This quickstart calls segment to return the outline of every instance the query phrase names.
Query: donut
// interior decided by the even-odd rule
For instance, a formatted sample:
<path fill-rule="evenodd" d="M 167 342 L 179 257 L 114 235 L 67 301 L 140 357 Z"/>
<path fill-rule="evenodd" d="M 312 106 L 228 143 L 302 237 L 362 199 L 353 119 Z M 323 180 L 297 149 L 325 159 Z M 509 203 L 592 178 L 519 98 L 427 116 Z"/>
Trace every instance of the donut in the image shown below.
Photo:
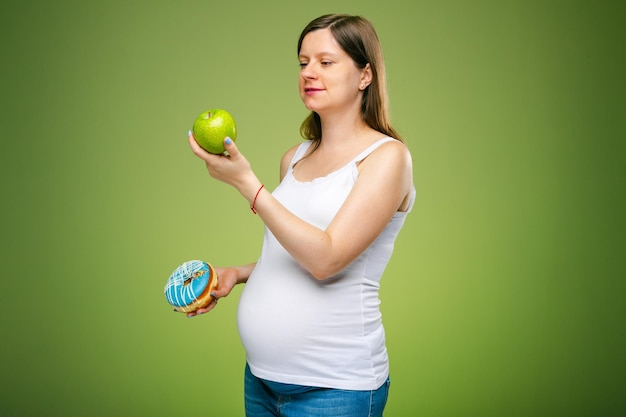
<path fill-rule="evenodd" d="M 185 313 L 192 312 L 200 308 L 206 307 L 213 299 L 211 293 L 217 285 L 218 279 L 217 274 L 211 265 L 203 261 L 197 260 L 192 260 L 183 263 L 176 268 L 167 281 L 164 290 L 165 296 L 169 304 L 173 306 L 176 311 Z"/>

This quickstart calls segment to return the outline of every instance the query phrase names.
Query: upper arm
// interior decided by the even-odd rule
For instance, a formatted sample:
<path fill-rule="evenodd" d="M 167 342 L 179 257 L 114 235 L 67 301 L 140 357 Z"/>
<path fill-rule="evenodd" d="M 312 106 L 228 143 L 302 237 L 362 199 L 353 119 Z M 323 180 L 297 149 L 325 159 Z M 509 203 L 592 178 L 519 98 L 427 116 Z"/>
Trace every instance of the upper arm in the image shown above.
<path fill-rule="evenodd" d="M 410 193 L 413 185 L 412 176 L 412 164 L 410 152 L 402 142 L 390 142 L 382 145 L 362 162 L 359 167 L 359 176 L 351 192 L 326 231 L 331 239 L 334 252 L 339 257 L 335 259 L 338 269 L 345 267 L 363 252 L 379 235 Z"/>

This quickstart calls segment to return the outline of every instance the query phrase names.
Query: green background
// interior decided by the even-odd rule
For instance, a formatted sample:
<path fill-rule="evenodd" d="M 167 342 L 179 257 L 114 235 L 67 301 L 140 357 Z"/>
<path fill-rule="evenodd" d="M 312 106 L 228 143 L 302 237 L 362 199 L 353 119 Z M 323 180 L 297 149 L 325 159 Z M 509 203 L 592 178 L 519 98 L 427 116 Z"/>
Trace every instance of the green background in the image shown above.
<path fill-rule="evenodd" d="M 0 416 L 243 416 L 242 379 L 244 355 L 234 322 L 240 287 L 211 314 L 190 320 L 172 312 L 161 292 L 168 276 L 182 261 L 200 258 L 221 266 L 255 261 L 261 247 L 262 224 L 235 190 L 211 180 L 186 145 L 186 134 L 197 114 L 213 106 L 228 109 L 238 121 L 240 148 L 270 190 L 278 184 L 278 160 L 286 148 L 299 141 L 299 124 L 307 114 L 298 97 L 296 42 L 302 28 L 313 18 L 329 12 L 361 13 L 375 24 L 385 51 L 393 120 L 413 153 L 417 203 L 397 242 L 395 254 L 382 281 L 381 296 L 393 377 L 386 416 L 626 416 L 624 241 L 625 35 L 624 1 L 264 1 L 23 1 L 0 5 L 2 66 L 1 122 L 2 318 Z"/>

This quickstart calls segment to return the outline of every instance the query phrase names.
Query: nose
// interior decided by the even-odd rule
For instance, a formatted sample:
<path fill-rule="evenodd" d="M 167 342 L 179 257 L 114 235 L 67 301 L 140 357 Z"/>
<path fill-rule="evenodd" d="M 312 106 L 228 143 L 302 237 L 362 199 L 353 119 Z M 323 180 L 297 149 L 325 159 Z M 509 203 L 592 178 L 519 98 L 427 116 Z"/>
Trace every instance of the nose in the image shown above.
<path fill-rule="evenodd" d="M 316 73 L 313 69 L 311 64 L 309 64 L 301 68 L 301 76 L 305 79 L 313 79 L 317 78 L 317 74 Z"/>

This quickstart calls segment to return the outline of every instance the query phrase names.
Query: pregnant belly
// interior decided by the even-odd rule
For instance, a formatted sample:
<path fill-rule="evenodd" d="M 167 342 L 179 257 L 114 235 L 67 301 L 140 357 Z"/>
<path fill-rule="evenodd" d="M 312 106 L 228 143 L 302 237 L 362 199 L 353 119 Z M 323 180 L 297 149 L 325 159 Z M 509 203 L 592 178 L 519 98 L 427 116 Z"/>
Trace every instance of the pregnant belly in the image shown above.
<path fill-rule="evenodd" d="M 240 301 L 238 313 L 238 324 L 240 336 L 250 364 L 256 367 L 279 375 L 318 375 L 325 372 L 332 372 L 344 377 L 357 370 L 371 370 L 372 350 L 371 340 L 364 335 L 360 301 L 347 299 L 342 303 L 332 302 L 331 297 L 325 297 L 317 291 L 299 292 L 288 296 L 276 297 L 263 289 L 257 292 L 255 288 L 247 283 Z M 384 335 L 378 344 L 384 349 Z"/>

